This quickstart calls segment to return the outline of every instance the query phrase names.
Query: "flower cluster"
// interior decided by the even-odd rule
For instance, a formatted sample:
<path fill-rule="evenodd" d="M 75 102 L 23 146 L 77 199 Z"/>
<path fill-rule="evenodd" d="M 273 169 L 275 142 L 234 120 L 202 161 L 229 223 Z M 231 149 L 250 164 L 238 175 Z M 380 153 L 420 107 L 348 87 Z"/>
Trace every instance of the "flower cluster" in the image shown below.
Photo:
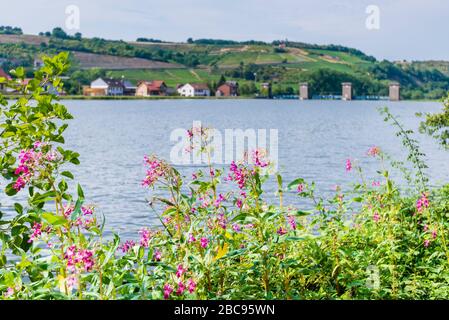
<path fill-rule="evenodd" d="M 422 194 L 421 198 L 417 200 L 416 207 L 416 208 L 419 213 L 423 212 L 426 207 L 427 209 L 430 205 L 429 201 L 427 197 L 427 194 L 423 193 L 425 194 Z"/>
<path fill-rule="evenodd" d="M 375 157 L 379 155 L 380 153 L 380 148 L 378 146 L 374 146 L 370 148 L 367 153 L 368 156 Z"/>
<path fill-rule="evenodd" d="M 269 161 L 266 158 L 267 155 L 266 150 L 262 149 L 257 149 L 252 152 L 252 158 L 253 162 L 256 167 L 264 168 L 268 166 L 269 165 Z"/>
<path fill-rule="evenodd" d="M 145 186 L 152 187 L 160 178 L 165 176 L 167 173 L 168 168 L 166 164 L 161 160 L 154 156 L 149 157 L 145 155 L 144 159 L 145 165 L 146 165 L 148 169 L 147 170 L 145 179 L 142 181 L 142 185 Z"/>
<path fill-rule="evenodd" d="M 195 281 L 191 278 L 189 278 L 186 282 L 184 276 L 187 272 L 187 268 L 185 268 L 181 263 L 177 268 L 176 274 L 176 278 L 178 278 L 177 282 L 177 286 L 176 295 L 180 296 L 184 294 L 186 290 L 191 294 L 196 290 L 197 285 Z M 168 283 L 166 283 L 163 288 L 164 299 L 169 299 L 174 290 L 174 287 Z"/>
<path fill-rule="evenodd" d="M 151 233 L 149 229 L 145 228 L 139 231 L 140 237 L 140 246 L 147 248 L 149 247 L 149 242 L 151 237 Z"/>
<path fill-rule="evenodd" d="M 346 165 L 345 168 L 346 166 L 346 171 L 349 172 L 351 171 L 353 167 L 352 164 L 351 159 L 347 159 L 346 161 Z"/>
<path fill-rule="evenodd" d="M 18 176 L 13 186 L 13 187 L 17 192 L 21 190 L 34 179 L 39 178 L 40 172 L 43 169 L 50 163 L 56 162 L 62 159 L 62 157 L 60 153 L 54 150 L 44 151 L 44 149 L 48 149 L 48 145 L 44 143 L 39 142 L 35 142 L 32 148 L 27 150 L 23 150 L 19 153 L 18 158 L 18 166 L 13 173 Z"/>
<path fill-rule="evenodd" d="M 228 177 L 228 180 L 237 182 L 238 186 L 241 190 L 245 188 L 246 181 L 248 177 L 248 172 L 246 168 L 240 165 L 238 165 L 233 161 L 230 166 L 230 171 L 231 171 Z"/>
<path fill-rule="evenodd" d="M 120 246 L 119 249 L 121 249 L 123 253 L 126 253 L 130 251 L 136 244 L 133 240 L 128 240 Z"/>
<path fill-rule="evenodd" d="M 64 259 L 66 259 L 67 268 L 70 272 L 75 273 L 79 270 L 82 269 L 86 271 L 91 271 L 94 265 L 94 260 L 93 251 L 85 249 L 79 248 L 75 245 L 70 245 L 72 246 L 68 247 L 64 255 Z"/>
<path fill-rule="evenodd" d="M 32 228 L 32 232 L 33 231 L 28 241 L 28 243 L 32 243 L 33 242 L 40 236 L 41 236 L 42 232 L 42 224 L 40 223 L 35 222 Z"/>

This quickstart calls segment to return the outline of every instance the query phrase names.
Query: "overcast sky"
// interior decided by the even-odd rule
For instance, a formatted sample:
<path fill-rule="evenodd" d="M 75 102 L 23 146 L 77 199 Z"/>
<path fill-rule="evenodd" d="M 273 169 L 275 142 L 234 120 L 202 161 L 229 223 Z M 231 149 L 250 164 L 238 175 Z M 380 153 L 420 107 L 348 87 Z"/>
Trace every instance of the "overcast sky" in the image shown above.
<path fill-rule="evenodd" d="M 238 40 L 247 40 L 251 39 L 268 41 L 283 39 L 322 44 L 339 44 L 356 48 L 379 59 L 397 60 L 401 59 L 414 60 L 442 59 L 449 60 L 449 0 L 330 0 L 325 1 L 309 0 L 229 0 L 225 1 L 207 0 L 39 0 L 25 0 L 19 1 L 1 0 L 2 5 L 6 4 L 6 8 L 0 9 L 0 25 L 21 26 L 25 33 L 36 34 L 41 31 L 51 30 L 55 26 L 65 27 L 67 16 L 65 12 L 68 5 L 78 5 L 80 12 L 80 32 L 85 36 L 95 36 L 112 39 L 134 40 L 138 37 L 144 37 L 175 41 L 185 41 L 188 37 L 199 38 L 216 38 Z M 367 15 L 366 8 L 370 5 L 376 5 L 380 10 L 380 29 L 369 30 L 366 26 Z M 66 30 L 73 34 L 77 30 Z"/>

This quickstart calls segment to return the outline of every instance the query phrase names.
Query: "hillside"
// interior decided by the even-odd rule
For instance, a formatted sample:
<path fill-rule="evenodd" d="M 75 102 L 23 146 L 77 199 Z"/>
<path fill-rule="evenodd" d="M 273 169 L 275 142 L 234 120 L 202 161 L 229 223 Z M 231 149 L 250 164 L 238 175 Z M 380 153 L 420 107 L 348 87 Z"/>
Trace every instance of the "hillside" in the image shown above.
<path fill-rule="evenodd" d="M 355 95 L 386 95 L 389 81 L 400 81 L 404 98 L 440 98 L 449 88 L 449 80 L 448 63 L 440 62 L 403 63 L 399 62 L 378 61 L 358 50 L 336 45 L 316 45 L 297 42 L 286 42 L 276 41 L 269 43 L 254 41 L 240 42 L 225 40 L 202 39 L 198 40 L 189 39 L 188 43 L 181 43 L 138 41 L 128 42 L 95 38 L 89 39 L 65 34 L 62 29 L 54 28 L 53 32 L 38 36 L 32 35 L 0 35 L 0 62 L 7 68 L 19 65 L 27 67 L 31 72 L 34 60 L 42 54 L 53 54 L 60 51 L 69 51 L 73 60 L 72 81 L 67 84 L 69 92 L 76 93 L 81 84 L 88 84 L 92 78 L 101 75 L 127 78 L 132 81 L 160 79 L 165 81 L 171 86 L 185 82 L 207 82 L 213 88 L 222 77 L 239 81 L 242 86 L 243 94 L 256 94 L 262 82 L 273 82 L 275 94 L 292 94 L 298 92 L 298 82 L 307 81 L 314 94 L 338 94 L 341 89 L 341 82 L 349 81 L 354 83 Z"/>
<path fill-rule="evenodd" d="M 88 53 L 84 52 L 77 52 L 72 52 L 74 58 L 79 65 L 81 69 L 97 68 L 109 70 L 138 69 L 169 69 L 184 68 L 184 66 L 178 64 L 162 62 L 139 58 L 124 57 L 109 55 Z"/>

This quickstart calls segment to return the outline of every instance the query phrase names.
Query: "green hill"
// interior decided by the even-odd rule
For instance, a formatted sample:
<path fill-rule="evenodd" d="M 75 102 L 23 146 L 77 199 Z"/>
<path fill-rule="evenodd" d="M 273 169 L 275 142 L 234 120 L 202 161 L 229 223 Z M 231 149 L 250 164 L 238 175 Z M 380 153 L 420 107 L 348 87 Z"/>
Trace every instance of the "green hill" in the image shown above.
<path fill-rule="evenodd" d="M 6 69 L 20 65 L 25 66 L 30 74 L 35 60 L 42 54 L 52 54 L 62 51 L 70 51 L 73 65 L 67 87 L 69 93 L 78 94 L 81 87 L 100 75 L 106 75 L 112 77 L 124 77 L 132 81 L 161 79 L 171 86 L 187 82 L 208 82 L 213 89 L 222 77 L 240 82 L 243 94 L 251 95 L 258 92 L 261 82 L 273 82 L 274 94 L 287 94 L 298 93 L 298 82 L 308 82 L 311 90 L 315 94 L 335 94 L 341 91 L 341 82 L 352 81 L 356 95 L 386 95 L 389 81 L 401 82 L 403 98 L 441 98 L 449 88 L 449 74 L 447 70 L 448 62 L 395 63 L 387 61 L 378 61 L 358 50 L 336 45 L 315 45 L 297 42 L 287 42 L 275 41 L 271 43 L 256 41 L 239 42 L 227 40 L 202 39 L 198 40 L 189 39 L 186 43 L 174 43 L 142 38 L 132 42 L 109 40 L 97 38 L 87 39 L 78 34 L 71 36 L 58 27 L 51 32 L 43 33 L 39 36 L 16 34 L 0 34 L 0 63 Z"/>

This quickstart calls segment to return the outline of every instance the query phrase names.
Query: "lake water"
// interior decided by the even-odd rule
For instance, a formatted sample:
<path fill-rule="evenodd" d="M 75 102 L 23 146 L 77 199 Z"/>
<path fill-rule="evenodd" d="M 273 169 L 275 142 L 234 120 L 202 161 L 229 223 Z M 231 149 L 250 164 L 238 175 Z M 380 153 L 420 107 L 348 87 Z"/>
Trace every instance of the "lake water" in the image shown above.
<path fill-rule="evenodd" d="M 318 190 L 324 194 L 330 192 L 336 184 L 348 185 L 354 181 L 355 175 L 345 172 L 345 160 L 349 158 L 358 159 L 370 178 L 378 167 L 377 162 L 365 155 L 369 147 L 376 145 L 399 160 L 404 159 L 405 153 L 398 138 L 394 135 L 395 129 L 385 123 L 377 108 L 388 106 L 394 115 L 398 115 L 406 128 L 417 129 L 420 121 L 415 112 L 435 112 L 443 109 L 440 103 L 414 102 L 366 102 L 275 100 L 175 100 L 95 101 L 64 101 L 75 118 L 71 121 L 66 136 L 67 147 L 80 153 L 81 165 L 73 168 L 77 179 L 83 186 L 88 202 L 95 204 L 107 220 L 107 230 L 114 230 L 126 238 L 135 238 L 139 228 L 157 223 L 145 200 L 150 194 L 140 186 L 145 173 L 142 156 L 154 153 L 168 160 L 174 142 L 170 142 L 170 133 L 177 128 L 190 128 L 195 120 L 201 121 L 205 126 L 217 128 L 223 132 L 227 129 L 277 129 L 279 134 L 279 167 L 286 183 L 300 176 L 317 184 Z M 431 138 L 419 136 L 423 150 L 427 155 L 433 185 L 449 181 L 448 153 L 441 150 Z M 266 188 L 267 195 L 274 195 L 275 183 L 269 183 Z M 180 167 L 181 172 L 189 176 L 194 167 Z M 9 200 L 4 200 L 3 205 L 8 204 Z"/>

